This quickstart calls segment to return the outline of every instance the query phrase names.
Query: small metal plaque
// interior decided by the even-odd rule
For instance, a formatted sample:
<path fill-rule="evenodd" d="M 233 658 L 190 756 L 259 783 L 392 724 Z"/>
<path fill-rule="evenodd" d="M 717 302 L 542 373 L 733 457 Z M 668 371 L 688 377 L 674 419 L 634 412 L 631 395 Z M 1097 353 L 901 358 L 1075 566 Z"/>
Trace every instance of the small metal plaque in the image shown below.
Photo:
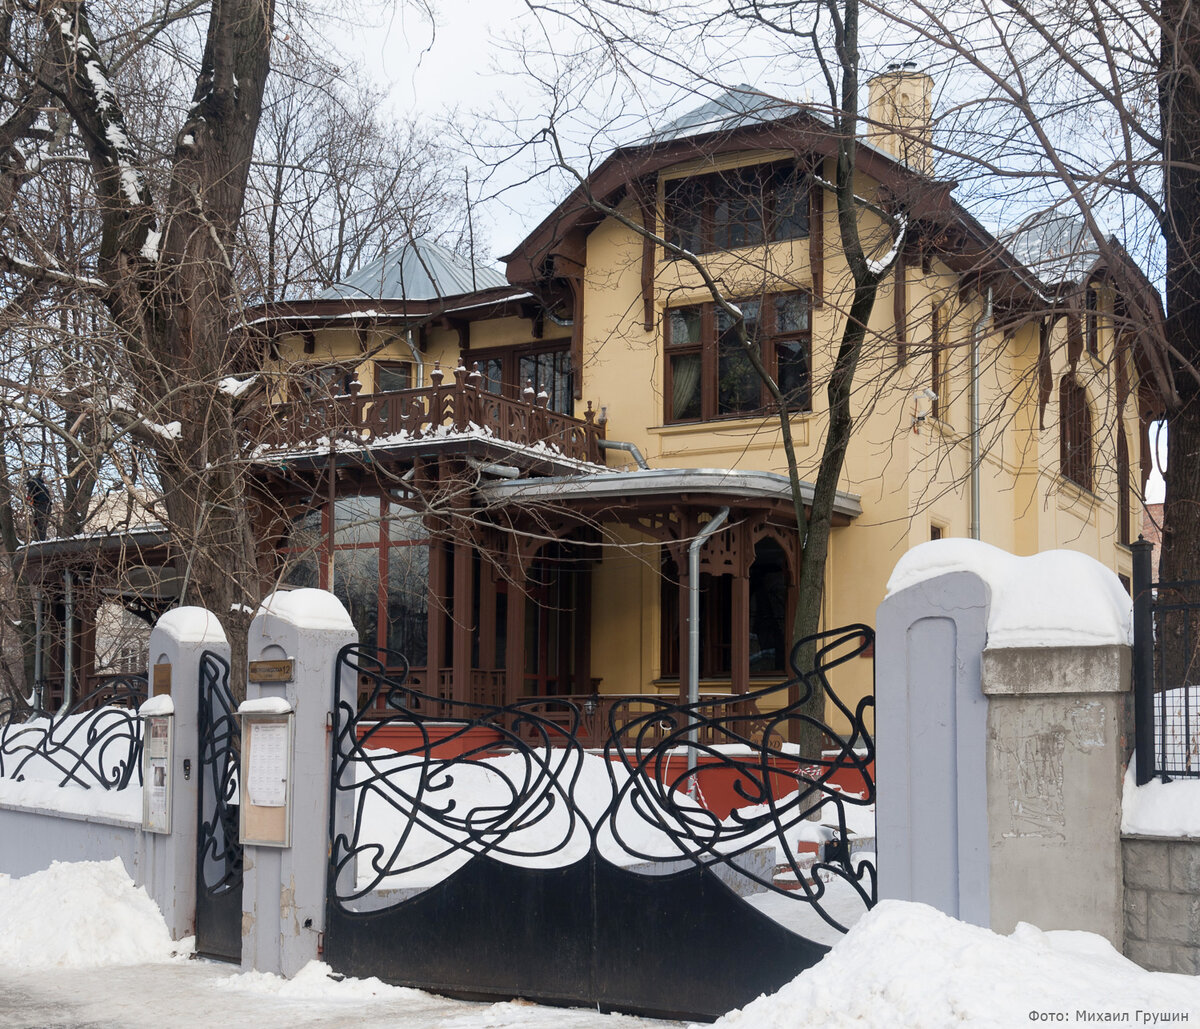
<path fill-rule="evenodd" d="M 250 661 L 248 667 L 248 675 L 249 681 L 257 683 L 284 683 L 291 682 L 294 677 L 294 659 L 268 660 Z"/>
<path fill-rule="evenodd" d="M 171 691 L 171 674 L 172 666 L 166 663 L 153 665 L 152 690 L 152 696 L 169 695 Z"/>

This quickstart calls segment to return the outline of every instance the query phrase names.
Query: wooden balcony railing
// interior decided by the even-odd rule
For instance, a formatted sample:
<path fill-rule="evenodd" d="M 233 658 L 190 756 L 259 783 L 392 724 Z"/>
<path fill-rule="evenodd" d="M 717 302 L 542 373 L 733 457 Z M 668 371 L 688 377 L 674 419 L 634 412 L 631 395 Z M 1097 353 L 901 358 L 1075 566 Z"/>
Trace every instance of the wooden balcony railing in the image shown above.
<path fill-rule="evenodd" d="M 479 432 L 507 442 L 528 446 L 542 445 L 555 455 L 602 464 L 599 442 L 604 436 L 604 425 L 596 421 L 590 404 L 583 420 L 548 410 L 546 393 L 536 394 L 528 385 L 519 400 L 491 393 L 482 388 L 482 376 L 476 368 L 469 373 L 462 365 L 455 369 L 453 383 L 443 385 L 444 373 L 435 363 L 429 387 L 362 395 L 360 382 L 353 380 L 347 396 L 309 399 L 299 403 L 280 404 L 272 408 L 261 438 L 267 450 L 304 448 L 331 439 L 355 441 L 363 445 L 407 442 L 459 433 Z"/>

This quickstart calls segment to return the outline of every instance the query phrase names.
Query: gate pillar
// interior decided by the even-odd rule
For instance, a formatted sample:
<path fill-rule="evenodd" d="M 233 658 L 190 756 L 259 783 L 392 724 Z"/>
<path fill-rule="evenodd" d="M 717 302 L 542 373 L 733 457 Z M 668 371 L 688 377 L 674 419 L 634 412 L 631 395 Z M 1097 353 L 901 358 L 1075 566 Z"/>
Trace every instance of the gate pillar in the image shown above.
<path fill-rule="evenodd" d="M 172 831 L 167 835 L 155 837 L 146 877 L 147 888 L 160 909 L 174 940 L 194 933 L 197 842 L 197 800 L 200 775 L 197 732 L 199 669 L 203 652 L 213 651 L 228 661 L 230 649 L 223 629 L 215 615 L 199 607 L 180 607 L 164 613 L 152 630 L 149 645 L 148 673 L 151 695 L 170 693 L 174 710 L 174 747 L 170 781 L 171 785 Z"/>
<path fill-rule="evenodd" d="M 343 646 L 358 642 L 357 632 L 343 605 L 330 592 L 313 589 L 274 592 L 263 602 L 249 629 L 247 703 L 272 698 L 286 701 L 294 716 L 290 817 L 290 846 L 278 847 L 244 842 L 242 967 L 291 977 L 316 956 L 324 927 L 329 821 L 330 717 L 334 709 L 338 653 Z M 353 706 L 356 696 L 357 682 L 337 683 L 337 689 Z M 270 662 L 270 676 L 265 675 L 255 662 Z"/>

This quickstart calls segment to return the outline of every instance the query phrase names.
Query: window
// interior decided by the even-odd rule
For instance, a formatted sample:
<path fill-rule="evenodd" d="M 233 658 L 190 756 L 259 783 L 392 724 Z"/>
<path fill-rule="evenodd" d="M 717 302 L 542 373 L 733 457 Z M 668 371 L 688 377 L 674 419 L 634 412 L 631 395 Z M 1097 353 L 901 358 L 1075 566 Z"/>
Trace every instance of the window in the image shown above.
<path fill-rule="evenodd" d="M 567 415 L 573 414 L 574 386 L 568 341 L 560 340 L 536 348 L 524 347 L 468 355 L 476 364 L 483 378 L 481 386 L 485 391 L 518 399 L 528 384 L 536 393 L 544 390 L 548 394 L 548 409 Z"/>
<path fill-rule="evenodd" d="M 1084 387 L 1077 382 L 1071 374 L 1061 380 L 1059 417 L 1060 431 L 1060 455 L 1061 475 L 1086 490 L 1092 490 L 1092 472 L 1091 415 Z"/>
<path fill-rule="evenodd" d="M 949 339 L 949 320 L 941 305 L 934 305 L 931 317 L 931 369 L 930 388 L 935 397 L 931 400 L 930 415 L 936 420 L 947 421 L 949 414 L 949 364 L 950 360 Z"/>
<path fill-rule="evenodd" d="M 784 675 L 790 650 L 788 643 L 790 577 L 785 553 L 776 541 L 767 537 L 754 544 L 754 561 L 749 570 L 749 675 Z M 700 574 L 700 678 L 729 678 L 732 673 L 732 638 L 734 621 L 732 575 Z M 661 589 L 661 663 L 663 677 L 677 677 L 679 673 L 680 636 L 679 631 L 679 574 L 674 560 L 667 555 L 663 561 L 663 575 Z"/>
<path fill-rule="evenodd" d="M 930 541 L 937 541 L 944 538 L 944 527 L 936 523 L 930 523 Z"/>
<path fill-rule="evenodd" d="M 1088 284 L 1085 288 L 1085 341 L 1088 354 L 1095 356 L 1099 354 L 1098 293 L 1095 286 Z"/>
<path fill-rule="evenodd" d="M 411 388 L 411 364 L 406 362 L 375 362 L 375 389 L 376 393 L 405 390 Z"/>
<path fill-rule="evenodd" d="M 1124 428 L 1118 425 L 1116 429 L 1117 439 L 1117 489 L 1116 493 L 1118 542 L 1127 545 L 1131 544 L 1130 493 L 1130 465 L 1128 444 Z"/>
<path fill-rule="evenodd" d="M 328 365 L 302 368 L 298 381 L 298 389 L 301 396 L 307 399 L 319 399 L 334 396 L 348 395 L 351 391 L 351 385 L 356 379 L 355 370 L 341 365 Z"/>
<path fill-rule="evenodd" d="M 334 503 L 331 521 L 327 507 L 311 509 L 294 520 L 289 537 L 281 551 L 286 567 L 282 582 L 294 587 L 330 588 L 347 609 L 364 645 L 376 645 L 399 651 L 416 667 L 426 664 L 429 591 L 429 534 L 419 513 L 377 496 L 364 495 L 339 498 Z"/>
<path fill-rule="evenodd" d="M 805 237 L 809 234 L 808 192 L 802 170 L 793 162 L 779 162 L 765 165 L 756 165 L 667 181 L 665 189 L 666 238 L 674 245 L 697 254 Z"/>
<path fill-rule="evenodd" d="M 754 368 L 736 329 L 735 319 L 713 303 L 668 309 L 665 319 L 666 378 L 665 421 L 682 422 L 751 415 L 765 409 L 771 398 Z M 792 410 L 811 410 L 811 357 L 810 296 L 804 292 L 791 292 L 735 302 L 742 312 L 747 340 L 758 346 L 764 366 L 774 377 Z"/>

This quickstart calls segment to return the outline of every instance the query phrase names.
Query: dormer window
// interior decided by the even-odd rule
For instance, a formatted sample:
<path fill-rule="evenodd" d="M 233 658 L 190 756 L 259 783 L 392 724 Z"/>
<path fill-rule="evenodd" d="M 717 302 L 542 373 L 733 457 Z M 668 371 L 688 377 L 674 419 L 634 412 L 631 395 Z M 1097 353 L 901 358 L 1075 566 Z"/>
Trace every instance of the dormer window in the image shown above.
<path fill-rule="evenodd" d="M 739 168 L 667 181 L 665 192 L 666 238 L 674 245 L 697 254 L 726 250 L 806 237 L 809 233 L 808 191 L 803 172 L 795 162 L 787 161 Z"/>

